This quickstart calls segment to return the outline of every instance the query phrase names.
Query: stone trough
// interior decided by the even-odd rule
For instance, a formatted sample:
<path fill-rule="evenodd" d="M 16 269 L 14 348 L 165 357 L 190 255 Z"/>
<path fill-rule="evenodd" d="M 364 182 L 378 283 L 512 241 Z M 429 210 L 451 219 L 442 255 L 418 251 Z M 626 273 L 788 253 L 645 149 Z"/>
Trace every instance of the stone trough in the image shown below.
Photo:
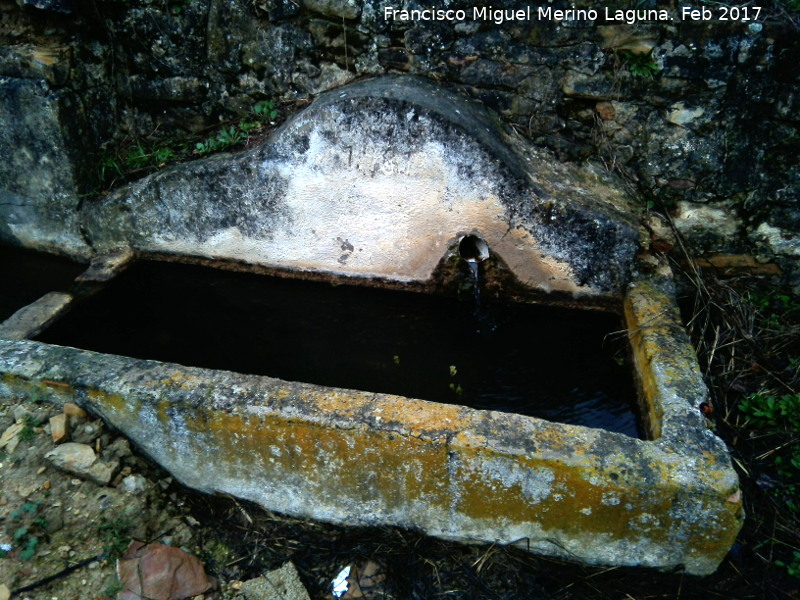
<path fill-rule="evenodd" d="M 239 156 L 222 155 L 167 169 L 80 208 L 80 231 L 96 258 L 70 290 L 46 295 L 0 324 L 0 394 L 76 402 L 106 419 L 186 485 L 210 493 L 223 492 L 290 515 L 355 526 L 388 525 L 418 529 L 435 536 L 469 542 L 497 542 L 589 564 L 646 566 L 704 575 L 714 571 L 734 541 L 744 519 L 738 481 L 723 442 L 712 433 L 698 407 L 708 398 L 688 337 L 680 324 L 667 268 L 641 273 L 635 258 L 639 248 L 638 214 L 618 183 L 592 166 L 563 166 L 502 128 L 491 116 L 458 95 L 411 77 L 387 77 L 355 84 L 325 95 L 286 123 L 263 145 Z M 616 312 L 624 316 L 639 397 L 643 439 L 595 428 L 552 422 L 524 415 L 445 404 L 365 390 L 353 390 L 95 352 L 34 341 L 52 323 L 139 259 L 188 262 L 263 274 L 456 297 L 470 263 L 480 263 L 485 294 L 491 298 Z"/>

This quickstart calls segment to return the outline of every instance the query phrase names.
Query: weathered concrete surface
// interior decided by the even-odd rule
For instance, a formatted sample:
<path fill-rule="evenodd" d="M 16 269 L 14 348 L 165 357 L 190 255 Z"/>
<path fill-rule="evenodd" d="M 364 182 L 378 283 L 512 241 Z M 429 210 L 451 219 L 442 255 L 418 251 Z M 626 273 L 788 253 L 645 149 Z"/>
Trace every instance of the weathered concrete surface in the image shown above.
<path fill-rule="evenodd" d="M 91 254 L 79 231 L 79 193 L 74 180 L 74 158 L 71 154 L 75 149 L 66 130 L 69 121 L 63 114 L 72 112 L 70 95 L 52 92 L 45 81 L 0 77 L 0 190 L 0 242 L 82 258 Z"/>
<path fill-rule="evenodd" d="M 567 166 L 526 146 L 479 107 L 460 96 L 413 77 L 389 76 L 355 84 L 324 96 L 279 129 L 265 144 L 244 155 L 218 156 L 165 170 L 112 194 L 99 203 L 85 206 L 82 227 L 95 248 L 102 252 L 129 246 L 137 251 L 234 260 L 280 269 L 403 282 L 430 282 L 438 265 L 461 236 L 470 233 L 481 236 L 524 287 L 545 292 L 556 291 L 581 296 L 619 296 L 628 280 L 638 238 L 636 222 L 622 187 L 594 168 Z"/>
<path fill-rule="evenodd" d="M 558 424 L 518 415 L 470 409 L 381 394 L 339 389 L 106 355 L 26 341 L 0 341 L 0 395 L 38 394 L 57 402 L 76 402 L 94 411 L 123 432 L 186 485 L 208 492 L 224 492 L 288 514 L 351 525 L 395 525 L 420 529 L 432 535 L 461 540 L 517 544 L 532 551 L 595 564 L 683 567 L 691 574 L 712 573 L 731 546 L 742 523 L 741 493 L 724 444 L 709 430 L 695 405 L 705 397 L 695 360 L 675 321 L 670 294 L 652 281 L 637 282 L 626 303 L 632 339 L 651 418 L 652 440 L 640 440 L 596 429 Z"/>

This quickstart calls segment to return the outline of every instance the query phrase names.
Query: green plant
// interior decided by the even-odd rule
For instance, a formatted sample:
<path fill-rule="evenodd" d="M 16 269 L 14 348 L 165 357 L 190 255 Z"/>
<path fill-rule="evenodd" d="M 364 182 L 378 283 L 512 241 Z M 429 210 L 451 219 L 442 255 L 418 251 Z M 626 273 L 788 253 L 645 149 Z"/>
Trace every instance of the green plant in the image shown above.
<path fill-rule="evenodd" d="M 99 189 L 108 189 L 119 179 L 154 171 L 172 163 L 190 158 L 192 154 L 203 156 L 213 153 L 228 150 L 246 143 L 252 132 L 260 130 L 275 120 L 279 113 L 273 100 L 264 100 L 255 104 L 245 117 L 231 123 L 226 124 L 218 131 L 201 140 L 194 139 L 156 138 L 156 132 L 143 139 L 127 140 L 116 148 L 108 149 L 98 159 L 97 182 Z M 190 0 L 167 0 L 168 10 L 173 14 L 178 14 L 189 4 Z"/>
<path fill-rule="evenodd" d="M 645 78 L 652 77 L 661 70 L 657 63 L 653 61 L 652 51 L 645 53 L 635 53 L 629 50 L 623 50 L 621 53 L 622 62 L 626 65 L 633 76 Z"/>
<path fill-rule="evenodd" d="M 42 502 L 40 499 L 35 502 L 26 502 L 10 513 L 9 518 L 13 528 L 12 535 L 14 546 L 20 549 L 19 557 L 24 560 L 28 560 L 34 556 L 39 542 L 39 532 L 45 532 L 47 525 L 47 521 L 43 516 L 36 517 L 37 512 Z M 12 548 L 7 549 L 3 548 L 4 553 L 8 553 Z"/>
<path fill-rule="evenodd" d="M 113 561 L 121 557 L 128 547 L 131 539 L 128 532 L 132 522 L 129 515 L 124 515 L 109 519 L 103 518 L 103 522 L 98 527 L 98 533 L 104 541 L 103 550 L 109 561 Z"/>
<path fill-rule="evenodd" d="M 273 120 L 278 117 L 278 112 L 274 102 L 271 100 L 266 100 L 256 103 L 253 107 L 252 112 L 263 119 L 269 120 Z"/>
<path fill-rule="evenodd" d="M 218 133 L 216 140 L 224 147 L 232 147 L 245 142 L 247 137 L 243 131 L 236 127 L 230 126 L 232 127 L 224 128 Z"/>
<path fill-rule="evenodd" d="M 166 4 L 169 12 L 173 15 L 178 15 L 182 13 L 189 4 L 191 0 L 168 0 Z"/>
<path fill-rule="evenodd" d="M 118 593 L 122 591 L 124 587 L 117 576 L 115 574 L 104 590 L 105 597 L 110 598 L 116 598 Z"/>
<path fill-rule="evenodd" d="M 118 177 L 124 176 L 124 172 L 121 164 L 118 158 L 112 156 L 108 156 L 102 159 L 99 170 L 99 178 L 102 183 L 110 179 L 112 180 Z"/>
<path fill-rule="evenodd" d="M 29 414 L 25 414 L 23 418 L 23 427 L 19 433 L 19 439 L 22 441 L 32 440 L 36 436 L 34 429 L 35 427 L 39 426 L 39 422 L 36 418 Z"/>
<path fill-rule="evenodd" d="M 44 401 L 45 397 L 44 393 L 38 389 L 34 389 L 26 398 L 26 402 L 33 404 L 38 404 Z"/>
<path fill-rule="evenodd" d="M 223 151 L 246 142 L 247 138 L 247 132 L 233 126 L 224 127 L 214 136 L 208 138 L 203 142 L 198 142 L 195 146 L 195 154 L 205 155 L 214 152 Z"/>
<path fill-rule="evenodd" d="M 750 299 L 753 304 L 756 308 L 766 320 L 768 326 L 774 329 L 783 329 L 785 318 L 791 314 L 800 311 L 800 304 L 795 299 L 788 295 L 774 290 L 770 290 L 765 292 L 755 292 L 751 294 Z"/>
<path fill-rule="evenodd" d="M 776 560 L 775 563 L 777 565 L 786 568 L 788 574 L 794 577 L 800 578 L 800 551 L 793 551 L 793 560 L 789 563 L 780 560 Z"/>
<path fill-rule="evenodd" d="M 772 490 L 773 495 L 781 499 L 787 513 L 796 522 L 800 520 L 800 503 L 797 499 L 800 491 L 800 393 L 778 395 L 770 393 L 750 394 L 739 403 L 739 411 L 746 416 L 745 427 L 764 431 L 764 439 L 770 439 L 772 447 L 762 456 L 772 456 L 777 482 Z M 775 564 L 785 568 L 790 575 L 800 578 L 800 552 L 795 551 L 793 557 L 789 562 L 776 559 Z"/>
<path fill-rule="evenodd" d="M 163 147 L 154 150 L 151 155 L 153 160 L 158 166 L 162 166 L 166 163 L 174 159 L 176 155 L 174 150 L 168 147 Z"/>
<path fill-rule="evenodd" d="M 739 408 L 742 413 L 747 416 L 747 423 L 757 428 L 776 429 L 784 429 L 789 432 L 800 432 L 800 394 L 786 394 L 779 396 L 766 393 L 757 393 L 750 395 L 741 401 Z"/>
<path fill-rule="evenodd" d="M 140 142 L 136 142 L 133 146 L 130 147 L 125 157 L 125 165 L 130 170 L 136 170 L 146 168 L 150 162 L 150 155 Z"/>

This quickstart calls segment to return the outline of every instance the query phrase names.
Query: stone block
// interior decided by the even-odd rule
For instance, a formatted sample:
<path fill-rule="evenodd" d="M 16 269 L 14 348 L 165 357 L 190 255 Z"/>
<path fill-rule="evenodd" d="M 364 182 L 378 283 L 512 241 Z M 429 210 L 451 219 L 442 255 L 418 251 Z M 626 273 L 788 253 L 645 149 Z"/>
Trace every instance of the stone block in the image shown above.
<path fill-rule="evenodd" d="M 79 191 L 75 181 L 76 171 L 72 153 L 75 149 L 75 140 L 70 133 L 62 112 L 70 107 L 71 100 L 68 93 L 53 92 L 45 81 L 0 77 L 0 155 L 3 159 L 0 163 L 0 242 L 80 257 L 88 256 L 89 250 L 79 231 L 78 220 Z"/>
<path fill-rule="evenodd" d="M 250 152 L 234 156 L 221 155 L 166 169 L 84 207 L 82 225 L 97 252 L 106 252 L 128 247 L 143 253 L 233 260 L 291 272 L 311 271 L 338 276 L 436 287 L 437 270 L 463 235 L 472 234 L 482 237 L 519 286 L 533 293 L 597 300 L 619 297 L 628 281 L 639 233 L 632 200 L 609 174 L 589 165 L 561 164 L 545 152 L 530 147 L 477 104 L 412 76 L 392 76 L 356 83 L 326 95 L 284 124 L 268 142 Z"/>
<path fill-rule="evenodd" d="M 708 397 L 697 362 L 666 283 L 658 279 L 635 281 L 624 302 L 648 438 L 638 439 L 597 429 L 553 423 L 530 417 L 358 391 L 125 358 L 26 341 L 0 341 L 0 395 L 19 396 L 40 389 L 43 380 L 63 383 L 50 389 L 52 401 L 79 400 L 127 436 L 186 485 L 210 493 L 226 493 L 290 515 L 355 526 L 401 526 L 460 541 L 516 544 L 533 552 L 595 564 L 681 568 L 698 576 L 713 572 L 735 540 L 743 520 L 741 492 L 724 443 L 709 430 L 700 408 Z"/>
<path fill-rule="evenodd" d="M 0 324 L 0 338 L 11 339 L 25 339 L 34 337 L 68 310 L 74 298 L 71 294 L 60 292 L 50 292 L 31 304 L 22 308 Z"/>

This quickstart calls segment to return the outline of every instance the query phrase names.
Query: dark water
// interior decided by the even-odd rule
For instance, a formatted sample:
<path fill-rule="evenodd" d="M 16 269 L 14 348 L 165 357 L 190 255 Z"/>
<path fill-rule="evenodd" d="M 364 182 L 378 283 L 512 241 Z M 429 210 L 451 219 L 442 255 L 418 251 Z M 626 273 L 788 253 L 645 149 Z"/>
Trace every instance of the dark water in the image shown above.
<path fill-rule="evenodd" d="M 51 291 L 68 291 L 75 277 L 85 270 L 86 266 L 62 257 L 16 248 L 0 246 L 0 321 L 3 321 L 19 309 Z"/>
<path fill-rule="evenodd" d="M 540 416 L 549 420 L 600 427 L 638 437 L 631 374 L 623 360 L 626 356 L 618 316 L 524 305 L 484 305 L 478 316 L 472 303 L 418 294 L 238 274 L 194 266 L 160 263 L 135 264 L 105 291 L 87 301 L 38 338 L 43 341 L 116 354 L 264 375 L 331 386 L 397 394 L 435 401 Z"/>

